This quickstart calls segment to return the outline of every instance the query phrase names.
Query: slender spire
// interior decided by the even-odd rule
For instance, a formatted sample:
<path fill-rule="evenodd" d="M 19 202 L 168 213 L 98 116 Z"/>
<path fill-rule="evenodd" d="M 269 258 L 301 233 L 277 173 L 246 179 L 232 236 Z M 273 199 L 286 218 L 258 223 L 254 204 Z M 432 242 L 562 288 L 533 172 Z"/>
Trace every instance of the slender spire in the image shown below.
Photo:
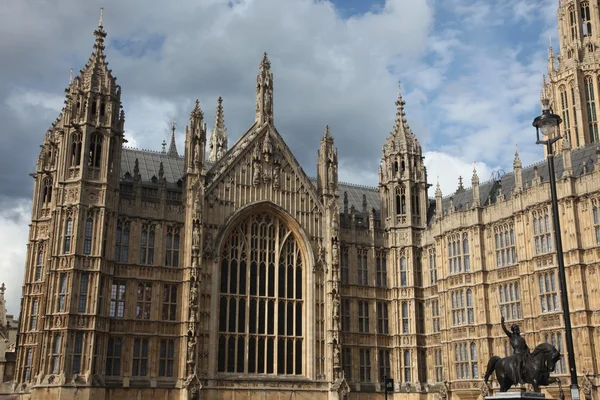
<path fill-rule="evenodd" d="M 438 180 L 436 186 L 435 196 L 438 197 L 442 197 L 442 193 L 439 181 L 439 177 L 438 175 Z"/>
<path fill-rule="evenodd" d="M 395 124 L 393 133 L 396 134 L 402 133 L 406 133 L 408 130 L 406 115 L 404 108 L 406 103 L 403 99 L 401 88 L 401 83 L 399 80 L 398 85 L 398 97 L 395 103 L 397 107 Z"/>
<path fill-rule="evenodd" d="M 520 168 L 522 165 L 521 161 L 519 157 L 518 148 L 518 144 L 515 144 L 515 155 L 513 163 L 513 167 L 516 168 Z"/>
<path fill-rule="evenodd" d="M 221 159 L 228 149 L 228 138 L 224 120 L 223 101 L 222 97 L 219 97 L 216 113 L 215 122 L 211 135 L 209 145 L 209 158 L 207 162 L 214 163 Z"/>
<path fill-rule="evenodd" d="M 6 312 L 5 305 L 4 295 L 5 293 L 6 287 L 4 283 L 0 286 L 0 334 L 6 333 L 2 331 L 7 328 Z"/>
<path fill-rule="evenodd" d="M 172 130 L 170 142 L 169 149 L 167 153 L 168 156 L 177 157 L 179 157 L 178 152 L 176 146 L 175 138 L 176 124 L 175 118 L 173 118 L 172 123 L 171 132 Z"/>

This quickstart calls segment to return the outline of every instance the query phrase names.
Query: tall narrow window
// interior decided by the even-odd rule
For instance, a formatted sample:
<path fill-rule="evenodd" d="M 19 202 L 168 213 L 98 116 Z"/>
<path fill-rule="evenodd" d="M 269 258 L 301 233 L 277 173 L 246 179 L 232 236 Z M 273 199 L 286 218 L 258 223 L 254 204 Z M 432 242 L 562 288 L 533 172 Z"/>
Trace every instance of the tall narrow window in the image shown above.
<path fill-rule="evenodd" d="M 50 368 L 50 373 L 54 374 L 58 374 L 60 369 L 60 363 L 62 351 L 62 334 L 56 334 L 54 337 L 52 348 Z"/>
<path fill-rule="evenodd" d="M 342 352 L 344 377 L 347 381 L 351 381 L 352 379 L 352 348 L 348 347 L 343 347 Z"/>
<path fill-rule="evenodd" d="M 42 256 L 44 255 L 43 250 L 39 250 L 37 254 L 36 264 L 35 271 L 35 275 L 34 280 L 36 281 L 40 281 L 42 276 L 43 266 L 44 257 Z"/>
<path fill-rule="evenodd" d="M 417 185 L 413 185 L 411 191 L 411 212 L 414 217 L 416 217 L 416 221 L 420 223 L 420 208 L 419 193 L 419 189 Z"/>
<path fill-rule="evenodd" d="M 111 292 L 111 298 L 109 314 L 110 317 L 123 318 L 124 316 L 125 301 L 125 297 L 126 285 L 124 281 L 116 281 L 112 283 Z"/>
<path fill-rule="evenodd" d="M 58 312 L 65 312 L 66 310 L 66 306 L 67 284 L 67 275 L 63 273 L 62 272 L 59 276 L 59 282 L 58 305 Z"/>
<path fill-rule="evenodd" d="M 559 89 L 560 97 L 560 101 L 562 113 L 563 121 L 563 136 L 568 139 L 569 143 L 572 143 L 571 136 L 570 125 L 570 112 L 569 107 L 567 90 L 565 86 L 563 86 Z"/>
<path fill-rule="evenodd" d="M 52 186 L 53 182 L 51 177 L 46 177 L 43 181 L 42 202 L 42 207 L 47 207 L 51 204 L 52 198 Z"/>
<path fill-rule="evenodd" d="M 220 275 L 216 281 L 220 288 L 218 316 L 217 371 L 225 373 L 300 375 L 304 374 L 304 343 L 305 317 L 304 308 L 305 260 L 297 237 L 284 220 L 268 212 L 251 215 L 232 227 L 222 246 L 220 261 Z"/>
<path fill-rule="evenodd" d="M 378 329 L 377 334 L 389 334 L 388 311 L 388 303 L 384 302 L 377 302 L 377 313 L 378 325 Z"/>
<path fill-rule="evenodd" d="M 411 369 L 412 365 L 411 360 L 411 355 L 410 351 L 406 350 L 403 353 L 403 359 L 404 381 L 407 382 L 412 382 L 412 376 Z"/>
<path fill-rule="evenodd" d="M 430 282 L 431 285 L 435 285 L 437 282 L 438 277 L 437 270 L 437 260 L 435 247 L 433 247 L 428 250 L 429 260 Z"/>
<path fill-rule="evenodd" d="M 153 225 L 145 225 L 142 230 L 141 239 L 140 262 L 143 265 L 154 265 L 154 251 L 155 233 Z"/>
<path fill-rule="evenodd" d="M 578 123 L 577 119 L 576 100 L 576 96 L 574 84 L 572 81 L 569 85 L 569 86 L 571 93 L 571 102 L 573 121 L 573 134 L 575 138 L 577 148 L 580 147 L 580 139 L 578 133 Z"/>
<path fill-rule="evenodd" d="M 26 351 L 24 367 L 24 372 L 23 376 L 25 382 L 30 382 L 31 378 L 31 371 L 33 355 L 33 350 L 29 347 Z"/>
<path fill-rule="evenodd" d="M 558 311 L 560 308 L 558 301 L 558 298 L 556 285 L 555 274 L 552 272 L 547 272 L 539 275 L 538 278 L 540 297 L 541 311 L 542 313 Z"/>
<path fill-rule="evenodd" d="M 440 317 L 439 302 L 437 299 L 432 301 L 431 310 L 432 308 L 432 324 L 433 332 L 436 333 L 440 332 Z"/>
<path fill-rule="evenodd" d="M 378 287 L 387 287 L 387 276 L 386 257 L 386 253 L 383 251 L 378 251 L 376 258 L 376 271 L 377 275 L 376 278 L 376 282 Z"/>
<path fill-rule="evenodd" d="M 359 351 L 359 360 L 360 378 L 360 382 L 371 382 L 371 364 L 370 349 L 361 348 Z"/>
<path fill-rule="evenodd" d="M 551 344 L 557 348 L 561 355 L 565 356 L 560 358 L 555 367 L 555 374 L 565 374 L 566 372 L 565 360 L 564 360 L 567 356 L 564 351 L 563 348 L 562 334 L 559 332 L 554 332 L 545 334 L 545 342 Z"/>
<path fill-rule="evenodd" d="M 359 311 L 358 316 L 359 332 L 362 333 L 368 333 L 369 331 L 369 313 L 368 302 L 366 301 L 359 301 L 358 303 Z"/>
<path fill-rule="evenodd" d="M 474 342 L 469 343 L 461 343 L 455 344 L 454 351 L 455 349 L 455 359 L 456 379 L 462 380 L 463 379 L 479 379 L 477 355 L 477 348 Z"/>
<path fill-rule="evenodd" d="M 547 210 L 543 209 L 544 210 L 537 210 L 532 213 L 532 219 L 535 248 L 535 255 L 552 252 L 552 239 L 551 228 L 552 230 L 550 219 Z"/>
<path fill-rule="evenodd" d="M 132 376 L 147 376 L 148 352 L 148 339 L 135 339 L 134 342 L 133 352 L 132 369 Z"/>
<path fill-rule="evenodd" d="M 391 377 L 390 356 L 390 350 L 379 350 L 379 382 L 385 386 L 385 377 Z"/>
<path fill-rule="evenodd" d="M 466 324 L 467 320 L 465 317 L 465 291 L 461 289 L 462 290 L 456 290 L 451 292 L 451 302 L 452 318 L 454 326 Z"/>
<path fill-rule="evenodd" d="M 138 284 L 137 294 L 136 315 L 136 319 L 150 319 L 151 312 L 152 290 L 152 283 L 147 283 L 142 282 Z"/>
<path fill-rule="evenodd" d="M 570 6 L 569 9 L 569 20 L 571 35 L 571 41 L 575 41 L 577 37 L 577 19 L 574 6 Z"/>
<path fill-rule="evenodd" d="M 344 299 L 342 305 L 343 303 L 342 310 L 342 331 L 347 332 L 351 331 L 350 330 L 350 322 L 351 318 L 350 301 L 349 299 Z"/>
<path fill-rule="evenodd" d="M 368 266 L 367 261 L 368 249 L 357 249 L 357 254 L 358 276 L 358 284 L 366 286 L 368 285 Z"/>
<path fill-rule="evenodd" d="M 470 261 L 469 242 L 468 235 L 467 233 L 463 233 L 463 255 L 464 271 L 466 272 L 470 272 L 471 268 L 470 267 Z"/>
<path fill-rule="evenodd" d="M 88 283 L 89 281 L 89 273 L 82 273 L 80 280 L 79 296 L 78 307 L 78 313 L 85 313 L 87 310 Z"/>
<path fill-rule="evenodd" d="M 85 230 L 84 247 L 83 251 L 85 255 L 89 255 L 91 252 L 92 247 L 93 227 L 93 220 L 90 216 L 86 221 Z"/>
<path fill-rule="evenodd" d="M 72 370 L 72 374 L 79 374 L 81 371 L 81 366 L 83 349 L 84 333 L 82 332 L 76 332 L 73 347 Z"/>
<path fill-rule="evenodd" d="M 442 353 L 441 349 L 438 349 L 434 350 L 434 363 L 436 382 L 443 382 L 444 378 L 443 367 L 443 362 Z"/>
<path fill-rule="evenodd" d="M 474 321 L 474 303 L 472 291 L 471 289 L 467 289 L 466 292 L 467 313 L 468 319 L 468 323 L 473 325 Z"/>
<path fill-rule="evenodd" d="M 177 285 L 173 284 L 164 284 L 163 298 L 162 319 L 165 320 L 175 321 L 176 317 L 177 303 Z"/>
<path fill-rule="evenodd" d="M 110 337 L 108 340 L 107 349 L 106 364 L 105 375 L 110 376 L 119 376 L 121 373 L 121 363 L 122 341 L 121 337 Z"/>
<path fill-rule="evenodd" d="M 96 132 L 91 135 L 90 140 L 89 152 L 88 165 L 93 168 L 100 168 L 101 164 L 102 149 L 102 145 L 103 137 L 101 133 Z"/>
<path fill-rule="evenodd" d="M 595 234 L 595 240 L 596 244 L 600 245 L 600 214 L 598 204 L 598 200 L 593 198 L 592 203 L 592 221 Z"/>
<path fill-rule="evenodd" d="M 174 340 L 168 340 L 164 339 L 160 341 L 159 362 L 159 377 L 174 377 L 174 349 L 175 347 Z"/>
<path fill-rule="evenodd" d="M 166 244 L 166 256 L 165 265 L 171 267 L 179 267 L 179 256 L 180 236 L 179 231 L 171 228 L 167 233 Z"/>
<path fill-rule="evenodd" d="M 585 91 L 586 101 L 588 126 L 589 126 L 590 143 L 597 141 L 599 135 L 598 128 L 597 114 L 596 111 L 595 104 L 594 81 L 592 77 L 585 77 Z"/>
<path fill-rule="evenodd" d="M 407 260 L 405 256 L 401 256 L 400 259 L 400 285 L 403 286 L 407 286 L 408 282 Z"/>
<path fill-rule="evenodd" d="M 410 333 L 409 309 L 408 303 L 407 302 L 403 302 L 401 306 L 402 324 L 402 333 L 405 334 Z"/>
<path fill-rule="evenodd" d="M 32 302 L 31 308 L 30 319 L 29 330 L 33 331 L 37 329 L 37 321 L 39 306 L 39 300 L 38 298 L 34 298 Z"/>
<path fill-rule="evenodd" d="M 349 283 L 349 256 L 348 249 L 347 245 L 342 247 L 341 269 L 341 277 L 342 283 L 347 284 Z"/>
<path fill-rule="evenodd" d="M 475 379 L 479 379 L 478 364 L 477 349 L 476 345 L 473 341 L 470 345 L 470 356 L 471 372 L 471 376 Z"/>
<path fill-rule="evenodd" d="M 129 235 L 130 231 L 128 222 L 119 221 L 116 232 L 115 256 L 114 260 L 116 262 L 127 263 L 128 259 Z"/>
<path fill-rule="evenodd" d="M 64 236 L 63 253 L 68 255 L 71 251 L 71 244 L 73 232 L 73 220 L 70 216 L 66 221 L 65 223 L 64 232 Z"/>
<path fill-rule="evenodd" d="M 582 2 L 581 3 L 581 15 L 582 29 L 583 35 L 584 37 L 588 36 L 592 36 L 592 23 L 591 19 L 589 3 L 586 1 Z"/>
<path fill-rule="evenodd" d="M 74 132 L 71 137 L 71 154 L 70 167 L 78 167 L 81 163 L 82 135 L 81 132 Z"/>

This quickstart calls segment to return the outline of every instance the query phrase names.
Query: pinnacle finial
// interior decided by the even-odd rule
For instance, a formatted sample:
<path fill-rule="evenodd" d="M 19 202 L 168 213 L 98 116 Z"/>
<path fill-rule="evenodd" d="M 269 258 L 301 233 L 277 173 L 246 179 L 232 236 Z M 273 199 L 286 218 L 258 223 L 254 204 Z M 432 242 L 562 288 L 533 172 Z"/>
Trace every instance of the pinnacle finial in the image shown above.
<path fill-rule="evenodd" d="M 73 80 L 73 70 L 71 67 L 69 75 L 69 85 L 72 84 Z"/>
<path fill-rule="evenodd" d="M 163 154 L 166 153 L 166 140 L 163 139 L 162 143 L 161 144 L 162 148 L 162 152 Z"/>
<path fill-rule="evenodd" d="M 98 26 L 101 27 L 103 26 L 103 7 L 101 7 L 100 10 L 100 16 Z"/>
<path fill-rule="evenodd" d="M 176 146 L 175 137 L 176 126 L 176 122 L 175 118 L 172 119 L 171 130 L 171 136 L 169 148 L 167 155 L 172 156 L 178 157 L 178 154 Z"/>
<path fill-rule="evenodd" d="M 328 123 L 325 127 L 325 132 L 324 136 L 327 138 L 331 137 L 330 136 L 329 126 Z"/>

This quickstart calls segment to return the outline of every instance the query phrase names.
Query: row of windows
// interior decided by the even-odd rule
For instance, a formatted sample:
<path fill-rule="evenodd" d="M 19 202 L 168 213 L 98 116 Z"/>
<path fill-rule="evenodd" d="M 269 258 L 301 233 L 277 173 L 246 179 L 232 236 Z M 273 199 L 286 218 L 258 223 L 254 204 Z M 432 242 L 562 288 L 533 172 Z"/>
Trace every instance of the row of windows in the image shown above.
<path fill-rule="evenodd" d="M 159 341 L 159 353 L 154 352 L 150 357 L 150 343 L 151 339 L 142 339 L 138 338 L 133 340 L 133 347 L 131 365 L 131 376 L 136 377 L 144 377 L 149 375 L 149 359 L 153 358 L 158 361 L 158 377 L 173 377 L 175 365 L 175 341 L 170 339 L 164 339 Z M 105 367 L 105 375 L 110 376 L 120 376 L 122 372 L 122 356 L 124 343 L 124 339 L 120 337 L 112 337 L 108 339 Z"/>
<path fill-rule="evenodd" d="M 342 350 L 342 365 L 346 381 L 356 381 L 364 383 L 368 383 L 373 382 L 373 370 L 372 366 L 374 363 L 373 357 L 377 356 L 378 368 L 378 381 L 383 383 L 386 377 L 391 377 L 391 354 L 390 350 L 379 350 L 377 353 L 375 349 L 365 348 L 357 348 L 344 347 Z M 402 362 L 401 367 L 403 372 L 402 376 L 403 382 L 412 382 L 412 359 L 411 352 L 407 350 L 402 353 Z M 353 352 L 359 352 L 358 376 L 356 374 L 356 366 L 353 362 Z"/>
<path fill-rule="evenodd" d="M 145 265 L 156 265 L 155 255 L 156 239 L 155 226 L 147 224 L 142 227 L 140 243 L 140 264 Z M 128 223 L 119 223 L 116 230 L 115 248 L 114 261 L 124 263 L 129 262 L 130 231 L 130 227 Z M 169 228 L 166 233 L 164 265 L 170 267 L 179 267 L 180 240 L 180 235 L 178 230 Z M 83 254 L 87 255 L 91 254 L 94 241 L 95 232 L 94 221 L 93 217 L 88 217 L 85 222 L 84 231 Z M 63 254 L 69 254 L 74 252 L 73 243 L 73 220 L 70 216 L 65 222 L 63 234 Z M 38 252 L 37 267 L 40 267 L 40 274 L 36 273 L 36 280 L 41 279 L 41 268 L 43 261 L 43 252 Z M 107 224 L 104 228 L 103 249 L 103 257 L 106 247 L 106 238 Z"/>
<path fill-rule="evenodd" d="M 357 285 L 370 286 L 368 268 L 368 255 L 369 249 L 357 248 Z M 377 251 L 375 259 L 376 265 L 376 287 L 387 287 L 387 276 L 386 253 L 382 251 Z M 344 246 L 341 252 L 341 282 L 349 285 L 350 281 L 349 248 Z"/>
<path fill-rule="evenodd" d="M 87 154 L 83 153 L 83 158 L 87 155 L 87 159 L 86 159 L 88 167 L 98 169 L 101 167 L 102 153 L 102 149 L 104 140 L 104 136 L 100 132 L 95 132 L 90 136 Z M 82 133 L 80 132 L 75 132 L 71 135 L 70 152 L 70 158 L 68 161 L 70 168 L 75 168 L 81 166 L 82 158 Z M 115 141 L 113 137 L 111 140 L 111 153 L 115 146 Z M 104 110 L 104 104 L 103 103 L 100 110 Z"/>

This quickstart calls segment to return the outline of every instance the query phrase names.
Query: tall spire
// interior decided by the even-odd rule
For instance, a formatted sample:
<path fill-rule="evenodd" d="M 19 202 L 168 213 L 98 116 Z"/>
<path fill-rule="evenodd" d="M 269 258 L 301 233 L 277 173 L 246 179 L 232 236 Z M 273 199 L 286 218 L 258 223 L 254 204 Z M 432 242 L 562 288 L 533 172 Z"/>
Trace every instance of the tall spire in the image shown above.
<path fill-rule="evenodd" d="M 168 156 L 175 157 L 179 157 L 178 152 L 176 146 L 175 138 L 176 124 L 175 118 L 173 118 L 172 123 L 171 131 L 172 131 L 169 148 L 167 154 Z"/>
<path fill-rule="evenodd" d="M 220 160 L 227 151 L 228 147 L 228 141 L 227 132 L 224 121 L 224 115 L 222 102 L 223 102 L 222 97 L 219 97 L 216 113 L 215 122 L 211 135 L 209 145 L 209 157 L 208 162 L 215 163 Z"/>
<path fill-rule="evenodd" d="M 395 103 L 397 108 L 396 115 L 395 125 L 394 127 L 393 134 L 397 135 L 400 134 L 405 134 L 408 130 L 406 115 L 404 108 L 406 103 L 403 99 L 401 88 L 401 84 L 399 80 L 398 85 L 398 97 Z"/>
<path fill-rule="evenodd" d="M 0 287 L 0 333 L 7 334 L 6 329 L 7 327 L 6 312 L 4 295 L 6 288 L 4 282 Z M 8 338 L 7 336 L 6 339 Z"/>
<path fill-rule="evenodd" d="M 266 52 L 265 52 L 262 60 L 259 66 L 259 72 L 257 77 L 256 110 L 256 114 L 255 121 L 258 125 L 262 125 L 264 123 L 273 123 L 273 75 L 270 69 L 271 65 Z"/>

